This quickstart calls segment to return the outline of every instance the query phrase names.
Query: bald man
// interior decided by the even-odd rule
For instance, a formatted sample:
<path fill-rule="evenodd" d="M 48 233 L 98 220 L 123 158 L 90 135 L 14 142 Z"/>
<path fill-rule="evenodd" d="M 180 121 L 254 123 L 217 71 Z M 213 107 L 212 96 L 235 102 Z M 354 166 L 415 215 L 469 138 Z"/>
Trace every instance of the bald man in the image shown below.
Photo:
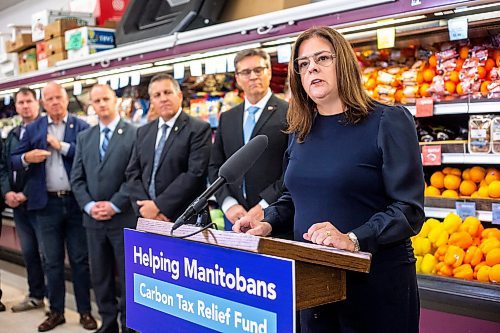
<path fill-rule="evenodd" d="M 42 251 L 46 261 L 47 286 L 50 309 L 48 316 L 38 327 L 39 332 L 49 331 L 64 323 L 65 295 L 64 270 L 65 244 L 68 252 L 71 269 L 77 309 L 80 314 L 80 324 L 88 330 L 96 329 L 97 323 L 91 315 L 90 294 L 90 278 L 86 237 L 85 230 L 82 224 L 82 213 L 71 190 L 69 179 L 75 153 L 77 134 L 88 127 L 87 123 L 69 114 L 67 109 L 69 102 L 68 95 L 63 87 L 54 82 L 50 82 L 42 89 L 42 104 L 48 115 L 38 119 L 28 126 L 19 145 L 12 154 L 11 159 L 13 170 L 27 169 L 26 183 L 27 209 L 35 213 L 41 239 Z"/>

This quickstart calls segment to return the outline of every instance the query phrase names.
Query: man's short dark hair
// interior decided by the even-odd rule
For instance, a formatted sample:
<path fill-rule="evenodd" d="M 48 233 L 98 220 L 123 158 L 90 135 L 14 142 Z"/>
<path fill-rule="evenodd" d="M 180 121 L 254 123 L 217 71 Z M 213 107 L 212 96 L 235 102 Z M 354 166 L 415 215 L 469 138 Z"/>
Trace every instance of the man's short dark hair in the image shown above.
<path fill-rule="evenodd" d="M 35 100 L 37 100 L 35 91 L 32 89 L 28 87 L 21 87 L 14 95 L 14 102 L 17 102 L 17 96 L 20 94 L 25 95 L 27 94 L 31 94 Z"/>
<path fill-rule="evenodd" d="M 258 56 L 265 60 L 266 64 L 270 70 L 271 66 L 271 62 L 270 57 L 268 53 L 262 49 L 256 48 L 251 48 L 253 49 L 249 49 L 243 50 L 237 53 L 234 59 L 234 65 L 235 69 L 237 68 L 237 64 L 243 59 L 247 57 L 256 56 Z"/>
<path fill-rule="evenodd" d="M 176 91 L 177 92 L 182 91 L 178 82 L 174 77 L 169 74 L 163 73 L 153 76 L 149 83 L 148 88 L 148 94 L 151 94 L 151 87 L 154 82 L 166 80 L 171 81 L 174 87 L 174 88 Z"/>

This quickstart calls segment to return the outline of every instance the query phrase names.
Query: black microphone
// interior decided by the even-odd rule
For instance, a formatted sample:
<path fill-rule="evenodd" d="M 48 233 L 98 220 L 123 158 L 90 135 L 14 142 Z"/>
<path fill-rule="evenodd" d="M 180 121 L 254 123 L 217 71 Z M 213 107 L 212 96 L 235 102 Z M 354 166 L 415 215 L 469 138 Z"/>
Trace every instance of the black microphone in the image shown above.
<path fill-rule="evenodd" d="M 237 151 L 220 167 L 217 180 L 206 189 L 199 197 L 194 200 L 179 218 L 175 222 L 172 228 L 172 231 L 184 224 L 193 216 L 200 213 L 207 205 L 209 196 L 210 198 L 222 185 L 234 183 L 241 179 L 249 170 L 266 149 L 268 145 L 268 139 L 266 135 L 258 135 L 251 140 Z"/>

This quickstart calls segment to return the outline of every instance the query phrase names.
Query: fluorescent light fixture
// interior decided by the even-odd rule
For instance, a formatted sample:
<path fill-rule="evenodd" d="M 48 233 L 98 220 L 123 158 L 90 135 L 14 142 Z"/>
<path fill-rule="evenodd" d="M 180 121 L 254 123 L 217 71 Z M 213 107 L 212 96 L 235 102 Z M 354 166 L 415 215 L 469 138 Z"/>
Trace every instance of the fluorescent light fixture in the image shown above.
<path fill-rule="evenodd" d="M 390 26 L 402 23 L 410 22 L 423 19 L 427 17 L 424 15 L 415 16 L 397 19 L 392 19 L 384 20 L 372 23 L 350 27 L 337 29 L 337 31 L 343 34 L 345 33 L 352 32 L 369 29 L 374 29 L 387 26 Z"/>
<path fill-rule="evenodd" d="M 30 89 L 37 89 L 45 87 L 47 84 L 47 82 L 44 82 L 35 84 L 29 86 Z"/>
<path fill-rule="evenodd" d="M 132 66 L 117 68 L 105 71 L 102 71 L 85 75 L 78 76 L 77 79 L 83 80 L 88 79 L 102 77 L 108 76 L 116 74 L 122 73 L 153 67 L 153 63 L 149 63 L 145 64 L 141 64 Z"/>
<path fill-rule="evenodd" d="M 285 37 L 287 38 L 283 38 L 272 41 L 262 43 L 262 45 L 263 47 L 279 45 L 284 44 L 290 44 L 295 42 L 297 38 L 298 37 Z"/>
<path fill-rule="evenodd" d="M 482 5 L 467 7 L 459 7 L 454 10 L 455 13 L 458 13 L 470 11 L 483 9 L 492 7 L 499 6 L 499 5 L 498 1 L 497 3 L 486 4 Z"/>
<path fill-rule="evenodd" d="M 20 89 L 18 88 L 12 88 L 14 89 L 9 89 L 2 91 L 0 91 L 0 94 L 3 95 L 14 93 L 18 91 Z"/>
<path fill-rule="evenodd" d="M 62 79 L 56 80 L 55 81 L 56 83 L 61 85 L 66 83 L 73 82 L 75 79 L 71 77 L 69 78 Z"/>

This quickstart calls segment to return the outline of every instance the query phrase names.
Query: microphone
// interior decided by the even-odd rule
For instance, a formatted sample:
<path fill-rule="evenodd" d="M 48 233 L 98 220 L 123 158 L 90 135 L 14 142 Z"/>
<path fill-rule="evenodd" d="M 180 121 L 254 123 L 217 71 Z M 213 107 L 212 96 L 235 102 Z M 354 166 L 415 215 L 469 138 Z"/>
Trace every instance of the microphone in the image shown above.
<path fill-rule="evenodd" d="M 268 144 L 268 139 L 266 135 L 258 135 L 251 140 L 237 151 L 220 167 L 217 180 L 212 184 L 197 198 L 193 201 L 179 218 L 175 222 L 171 230 L 175 230 L 185 223 L 193 216 L 200 213 L 207 205 L 209 196 L 210 198 L 222 185 L 235 183 L 241 179 L 249 170 L 253 166 L 257 160 L 267 148 Z"/>

